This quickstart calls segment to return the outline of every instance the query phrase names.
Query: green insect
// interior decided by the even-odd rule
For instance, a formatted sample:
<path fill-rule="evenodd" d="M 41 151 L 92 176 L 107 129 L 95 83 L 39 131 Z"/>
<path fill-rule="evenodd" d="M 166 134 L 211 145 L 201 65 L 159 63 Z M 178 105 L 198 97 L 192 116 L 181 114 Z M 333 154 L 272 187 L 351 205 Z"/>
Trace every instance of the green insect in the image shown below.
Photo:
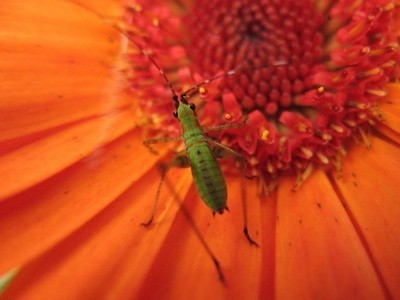
<path fill-rule="evenodd" d="M 223 76 L 232 75 L 237 71 L 231 71 L 207 80 L 191 88 L 187 91 L 178 96 L 171 85 L 171 89 L 173 94 L 172 98 L 174 103 L 175 110 L 173 113 L 174 117 L 179 121 L 182 133 L 181 136 L 157 139 L 145 140 L 144 145 L 149 148 L 151 152 L 155 152 L 150 145 L 152 144 L 183 139 L 186 147 L 183 151 L 177 153 L 168 166 L 167 171 L 169 167 L 191 168 L 193 180 L 197 191 L 200 197 L 211 210 L 213 214 L 217 213 L 221 214 L 227 209 L 227 192 L 226 183 L 217 159 L 230 154 L 242 159 L 241 155 L 232 149 L 219 143 L 207 136 L 206 132 L 244 126 L 244 122 L 240 123 L 217 126 L 205 128 L 201 126 L 195 112 L 195 105 L 187 100 L 203 85 Z M 161 74 L 166 78 L 162 70 L 159 69 Z M 169 84 L 171 83 L 166 79 Z"/>
<path fill-rule="evenodd" d="M 216 141 L 207 135 L 207 132 L 224 130 L 224 129 L 241 127 L 245 125 L 246 120 L 239 123 L 208 127 L 201 126 L 196 113 L 194 104 L 188 102 L 189 98 L 198 93 L 202 86 L 222 77 L 235 75 L 238 71 L 248 68 L 238 68 L 221 74 L 206 80 L 192 87 L 178 96 L 174 88 L 164 72 L 154 60 L 152 57 L 148 56 L 141 46 L 135 43 L 135 44 L 141 51 L 155 66 L 170 88 L 175 109 L 173 113 L 174 117 L 179 121 L 181 129 L 181 136 L 175 137 L 170 137 L 146 140 L 142 143 L 153 153 L 158 153 L 150 146 L 153 144 L 174 141 L 182 139 L 185 144 L 185 149 L 177 153 L 172 160 L 164 170 L 160 183 L 152 213 L 148 221 L 142 224 L 146 226 L 151 225 L 154 215 L 155 206 L 158 200 L 161 185 L 166 172 L 170 167 L 191 168 L 192 176 L 197 192 L 206 205 L 210 208 L 213 214 L 217 213 L 222 214 L 224 210 L 228 210 L 227 203 L 227 189 L 225 179 L 218 163 L 217 158 L 234 157 L 240 162 L 242 176 L 244 172 L 245 162 L 244 156 L 229 147 L 222 144 Z M 258 245 L 249 235 L 247 227 L 247 221 L 246 214 L 244 214 L 244 227 L 243 231 L 250 244 Z M 277 61 L 269 66 L 279 66 L 287 64 L 283 61 Z"/>
<path fill-rule="evenodd" d="M 208 127 L 202 127 L 195 112 L 195 105 L 188 101 L 192 96 L 200 92 L 199 90 L 202 86 L 222 77 L 235 75 L 238 71 L 247 68 L 239 68 L 226 72 L 204 81 L 192 87 L 178 96 L 175 90 L 162 69 L 159 66 L 138 44 L 137 46 L 142 52 L 155 66 L 170 88 L 175 109 L 173 113 L 174 117 L 179 121 L 181 129 L 181 136 L 146 140 L 143 144 L 148 147 L 151 152 L 156 153 L 150 145 L 154 144 L 179 140 L 183 140 L 185 144 L 185 149 L 177 153 L 163 171 L 150 217 L 148 221 L 141 224 L 147 227 L 152 223 L 154 216 L 156 207 L 165 175 L 169 168 L 173 167 L 186 168 L 190 167 L 193 179 L 197 192 L 206 205 L 210 208 L 213 214 L 217 213 L 221 214 L 228 209 L 227 204 L 227 188 L 224 176 L 218 163 L 217 159 L 228 157 L 233 157 L 239 160 L 243 178 L 244 174 L 245 160 L 243 156 L 234 150 L 216 141 L 206 134 L 207 132 L 214 131 L 218 131 L 230 128 L 241 127 L 245 125 L 246 120 L 240 123 Z M 199 239 L 212 259 L 218 272 L 220 280 L 224 282 L 224 277 L 217 260 L 186 211 L 183 211 L 191 223 Z M 243 211 L 243 217 L 244 221 L 243 232 L 250 245 L 259 246 L 248 234 L 245 195 L 246 194 L 242 193 Z M 270 66 L 279 66 L 287 64 L 283 61 L 277 61 Z"/>
<path fill-rule="evenodd" d="M 154 149 L 150 146 L 153 144 L 183 139 L 185 145 L 185 149 L 177 153 L 167 166 L 163 171 L 150 218 L 143 225 L 147 227 L 152 223 L 162 184 L 166 173 L 170 167 L 174 167 L 185 168 L 190 167 L 194 183 L 197 191 L 200 197 L 211 210 L 213 214 L 217 213 L 221 214 L 228 209 L 227 204 L 227 189 L 225 179 L 217 160 L 228 156 L 234 156 L 239 160 L 243 171 L 244 163 L 244 158 L 236 151 L 214 140 L 206 134 L 206 132 L 244 126 L 245 122 L 240 123 L 209 127 L 208 128 L 202 127 L 197 117 L 194 104 L 188 102 L 188 99 L 197 92 L 201 86 L 223 76 L 235 75 L 236 69 L 214 77 L 192 87 L 178 96 L 167 77 L 155 61 L 149 57 L 167 82 L 172 92 L 172 97 L 175 109 L 173 113 L 174 117 L 179 121 L 181 129 L 181 136 L 147 140 L 143 144 L 150 149 L 151 152 L 155 153 Z M 189 215 L 185 212 L 185 214 L 190 220 L 200 240 L 212 259 L 218 272 L 220 280 L 224 282 L 224 277 L 217 260 L 191 220 Z M 247 227 L 247 217 L 244 213 L 244 227 L 243 231 L 247 239 L 251 245 L 259 246 L 249 235 Z"/>

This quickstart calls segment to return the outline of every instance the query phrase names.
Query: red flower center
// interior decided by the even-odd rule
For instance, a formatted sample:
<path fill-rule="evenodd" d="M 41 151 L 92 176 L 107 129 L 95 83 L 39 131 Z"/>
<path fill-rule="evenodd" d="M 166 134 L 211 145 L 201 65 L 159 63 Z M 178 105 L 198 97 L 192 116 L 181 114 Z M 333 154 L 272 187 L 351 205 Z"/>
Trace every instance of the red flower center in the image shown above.
<path fill-rule="evenodd" d="M 202 86 L 202 101 L 198 113 L 202 125 L 236 122 L 247 118 L 246 127 L 225 130 L 215 138 L 244 155 L 248 162 L 247 175 L 261 177 L 273 182 L 280 173 L 296 171 L 302 181 L 315 165 L 340 168 L 341 157 L 345 152 L 346 143 L 350 136 L 360 137 L 367 142 L 367 127 L 382 118 L 377 108 L 380 98 L 385 95 L 385 84 L 394 77 L 395 66 L 399 59 L 397 38 L 393 30 L 397 9 L 393 0 L 340 1 L 330 7 L 318 7 L 315 1 L 268 0 L 196 1 L 183 18 L 174 16 L 167 4 L 154 0 L 141 3 L 128 11 L 128 22 L 136 28 L 131 32 L 134 39 L 142 39 L 142 44 L 163 69 L 174 86 L 187 88 L 200 81 L 230 70 L 236 70 L 234 75 L 227 74 L 221 81 Z M 162 129 L 178 132 L 178 124 L 170 115 L 173 109 L 168 86 L 151 63 L 139 52 L 131 58 L 137 73 L 132 83 L 144 97 L 142 102 L 145 113 Z M 194 98 L 189 101 L 199 101 Z"/>
<path fill-rule="evenodd" d="M 190 32 L 189 54 L 197 71 L 205 76 L 211 76 L 223 70 L 228 70 L 245 66 L 249 67 L 249 71 L 241 73 L 237 76 L 228 77 L 223 86 L 229 88 L 234 94 L 243 110 L 247 113 L 257 109 L 267 116 L 277 116 L 284 110 L 296 108 L 292 100 L 304 91 L 305 85 L 305 80 L 309 75 L 313 65 L 321 60 L 322 46 L 322 36 L 319 32 L 322 22 L 321 14 L 315 13 L 311 1 L 296 2 L 290 1 L 204 1 L 198 3 L 191 11 L 186 19 L 186 25 Z M 268 67 L 275 62 L 286 62 L 287 66 L 273 67 Z"/>

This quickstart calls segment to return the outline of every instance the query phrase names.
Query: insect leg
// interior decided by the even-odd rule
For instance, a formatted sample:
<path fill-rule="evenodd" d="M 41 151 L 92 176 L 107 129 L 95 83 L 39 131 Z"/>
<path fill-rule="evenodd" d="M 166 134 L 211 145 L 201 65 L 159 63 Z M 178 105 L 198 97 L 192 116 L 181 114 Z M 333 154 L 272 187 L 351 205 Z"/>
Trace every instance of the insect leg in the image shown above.
<path fill-rule="evenodd" d="M 158 201 L 162 185 L 164 181 L 169 189 L 175 194 L 174 198 L 178 203 L 185 217 L 188 221 L 195 232 L 196 235 L 199 240 L 212 260 L 215 267 L 218 273 L 219 279 L 225 285 L 225 279 L 219 262 L 215 255 L 201 234 L 200 230 L 199 230 L 189 212 L 180 200 L 178 196 L 174 190 L 174 186 L 165 178 L 167 171 L 172 167 L 186 168 L 190 166 L 189 160 L 185 150 L 182 150 L 175 155 L 168 165 L 164 165 L 162 171 L 161 179 L 157 190 L 156 199 L 153 205 L 152 211 L 149 220 L 141 224 L 147 228 L 152 222 L 155 214 L 155 211 Z"/>
<path fill-rule="evenodd" d="M 179 136 L 176 136 L 178 137 L 168 137 L 151 139 L 145 140 L 143 143 L 143 145 L 147 147 L 151 153 L 155 154 L 159 154 L 158 153 L 151 145 L 161 143 L 175 141 L 179 140 L 183 137 Z"/>
<path fill-rule="evenodd" d="M 217 271 L 219 279 L 222 283 L 224 285 L 226 284 L 224 275 L 222 271 L 221 266 L 216 256 L 213 252 L 209 245 L 207 243 L 205 239 L 202 235 L 199 229 L 190 213 L 190 212 L 182 202 L 175 190 L 173 184 L 167 179 L 165 179 L 165 183 L 168 189 L 174 193 L 174 199 L 178 204 L 181 210 L 181 211 L 196 235 L 198 239 L 211 259 Z"/>
<path fill-rule="evenodd" d="M 160 194 L 163 182 L 164 182 L 165 176 L 168 171 L 171 167 L 174 167 L 185 168 L 190 166 L 189 161 L 189 160 L 186 154 L 186 150 L 181 150 L 183 151 L 178 152 L 170 162 L 166 165 L 162 166 L 162 169 L 161 178 L 157 189 L 155 201 L 154 201 L 151 213 L 149 218 L 148 221 L 141 223 L 142 226 L 148 227 L 153 221 Z"/>
<path fill-rule="evenodd" d="M 240 162 L 241 176 L 241 194 L 243 210 L 243 220 L 244 224 L 243 228 L 243 232 L 250 245 L 253 245 L 259 247 L 258 243 L 253 240 L 250 236 L 247 225 L 248 221 L 247 214 L 247 200 L 246 193 L 244 185 L 244 177 L 245 163 L 246 163 L 245 159 L 241 154 L 234 150 L 220 143 L 215 141 L 208 137 L 210 143 L 215 145 L 214 152 L 217 158 L 223 158 L 227 157 L 232 156 L 236 157 Z"/>
<path fill-rule="evenodd" d="M 213 126 L 208 127 L 204 128 L 204 132 L 213 131 L 218 131 L 226 129 L 235 128 L 237 128 L 245 126 L 246 122 L 247 122 L 247 118 L 241 122 L 238 123 L 228 124 Z M 232 150 L 231 148 L 230 150 Z M 235 155 L 236 157 L 236 154 Z"/>

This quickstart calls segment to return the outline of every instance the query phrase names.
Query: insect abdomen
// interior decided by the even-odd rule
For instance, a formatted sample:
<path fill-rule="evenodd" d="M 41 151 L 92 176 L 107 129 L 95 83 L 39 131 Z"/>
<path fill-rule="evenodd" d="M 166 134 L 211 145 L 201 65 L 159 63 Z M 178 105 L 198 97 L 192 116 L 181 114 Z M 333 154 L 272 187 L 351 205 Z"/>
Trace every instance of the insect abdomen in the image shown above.
<path fill-rule="evenodd" d="M 194 182 L 199 195 L 210 209 L 214 212 L 222 213 L 226 209 L 227 191 L 225 180 L 221 170 L 214 156 L 210 147 L 206 141 L 203 141 L 187 148 L 187 153 L 189 157 Z"/>

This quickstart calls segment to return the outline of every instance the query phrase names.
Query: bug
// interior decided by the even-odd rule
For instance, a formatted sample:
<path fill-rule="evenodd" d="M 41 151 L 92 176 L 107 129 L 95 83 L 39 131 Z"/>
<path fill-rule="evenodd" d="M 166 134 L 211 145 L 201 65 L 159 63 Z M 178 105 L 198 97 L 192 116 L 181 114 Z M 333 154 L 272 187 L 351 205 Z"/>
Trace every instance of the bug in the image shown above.
<path fill-rule="evenodd" d="M 161 68 L 154 62 L 161 75 L 164 77 L 171 89 L 173 102 L 175 109 L 173 113 L 174 117 L 178 120 L 181 128 L 181 136 L 149 140 L 142 142 L 150 151 L 155 152 L 151 146 L 153 144 L 183 139 L 185 145 L 185 149 L 177 153 L 167 166 L 163 170 L 152 211 L 149 220 L 141 224 L 147 227 L 152 223 L 162 184 L 166 173 L 170 167 L 190 168 L 195 186 L 198 194 L 203 201 L 211 210 L 213 214 L 217 213 L 221 214 L 228 209 L 227 204 L 227 189 L 225 179 L 216 158 L 221 158 L 228 154 L 234 155 L 241 160 L 241 166 L 243 166 L 243 159 L 241 155 L 234 150 L 210 138 L 205 132 L 243 126 L 245 121 L 241 123 L 217 126 L 206 128 L 202 127 L 196 115 L 194 104 L 188 101 L 191 95 L 203 85 L 223 76 L 233 75 L 237 72 L 233 70 L 204 81 L 192 87 L 178 96 L 171 83 L 167 78 Z M 190 220 L 195 231 L 201 242 L 212 259 L 219 275 L 220 280 L 224 283 L 224 277 L 218 261 L 192 222 L 189 215 L 185 212 L 186 217 Z M 247 218 L 245 213 L 244 218 L 245 222 L 243 231 L 245 236 L 251 245 L 259 246 L 249 235 L 247 227 Z"/>
<path fill-rule="evenodd" d="M 173 114 L 179 123 L 181 128 L 181 135 L 176 137 L 169 137 L 147 140 L 142 143 L 152 152 L 157 153 L 152 147 L 153 144 L 179 140 L 183 140 L 185 145 L 185 149 L 175 154 L 174 158 L 170 162 L 163 170 L 153 206 L 149 219 L 141 224 L 147 227 L 152 224 L 161 189 L 166 173 L 171 167 L 190 168 L 195 186 L 198 194 L 203 201 L 211 210 L 213 214 L 223 214 L 224 210 L 228 210 L 227 201 L 228 194 L 225 179 L 220 166 L 217 160 L 225 157 L 232 156 L 239 160 L 243 178 L 245 164 L 245 160 L 243 156 L 234 150 L 211 138 L 207 133 L 211 131 L 218 131 L 230 128 L 241 127 L 245 125 L 246 120 L 240 123 L 208 127 L 202 127 L 196 114 L 196 108 L 194 104 L 189 102 L 190 98 L 198 93 L 203 86 L 222 77 L 235 75 L 241 70 L 250 69 L 245 67 L 240 67 L 215 76 L 193 86 L 179 95 L 165 73 L 152 56 L 148 54 L 142 46 L 137 42 L 125 31 L 112 21 L 107 23 L 120 33 L 140 51 L 158 71 L 164 79 L 170 90 L 173 103 L 175 109 Z M 201 242 L 212 259 L 219 275 L 220 280 L 224 282 L 224 277 L 218 261 L 202 237 L 200 233 L 191 219 L 189 213 L 181 206 L 185 215 L 190 222 Z M 243 208 L 243 217 L 244 221 L 243 232 L 250 245 L 259 246 L 250 236 L 247 227 L 247 220 L 245 198 L 244 192 L 242 194 Z M 79 4 L 78 5 L 92 12 L 107 22 L 108 18 Z M 279 66 L 287 64 L 283 61 L 276 61 L 269 66 Z"/>
<path fill-rule="evenodd" d="M 156 153 L 150 145 L 154 144 L 182 139 L 185 144 L 185 149 L 177 153 L 166 167 L 162 170 L 162 174 L 154 203 L 150 217 L 147 222 L 141 224 L 147 227 L 153 222 L 153 220 L 162 185 L 166 173 L 170 167 L 190 168 L 195 186 L 198 194 L 203 201 L 211 210 L 214 215 L 217 213 L 221 214 L 228 209 L 227 204 L 227 188 L 224 176 L 218 163 L 216 158 L 222 158 L 228 155 L 236 156 L 241 162 L 241 168 L 243 171 L 244 163 L 244 158 L 234 150 L 210 138 L 206 133 L 212 131 L 244 126 L 245 122 L 240 123 L 215 126 L 206 128 L 201 125 L 197 117 L 194 103 L 189 103 L 188 99 L 197 92 L 199 88 L 208 83 L 221 77 L 235 74 L 236 70 L 229 71 L 206 80 L 192 87 L 178 96 L 175 90 L 163 71 L 153 59 L 151 60 L 169 85 L 172 93 L 172 99 L 175 109 L 173 113 L 174 117 L 178 120 L 181 128 L 181 136 L 147 140 L 142 143 L 152 152 Z M 220 280 L 224 283 L 224 277 L 218 261 L 198 231 L 189 214 L 184 210 L 185 215 L 192 225 L 198 237 L 213 261 L 219 275 Z M 247 227 L 247 217 L 245 211 L 246 204 L 243 201 L 244 215 L 244 226 L 243 233 L 251 245 L 259 246 L 249 235 Z M 244 194 L 241 199 L 244 201 Z"/>
<path fill-rule="evenodd" d="M 154 59 L 141 50 L 155 66 L 170 88 L 175 109 L 173 113 L 174 117 L 178 120 L 181 128 L 181 136 L 175 137 L 170 137 L 146 140 L 143 143 L 151 152 L 156 153 L 150 145 L 154 144 L 182 139 L 185 144 L 185 149 L 177 153 L 163 171 L 157 191 L 156 197 L 149 220 L 141 225 L 148 227 L 153 221 L 156 207 L 165 175 L 170 167 L 190 168 L 195 186 L 198 194 L 203 201 L 211 210 L 214 215 L 217 213 L 221 214 L 228 209 L 227 204 L 227 188 L 224 176 L 216 159 L 231 155 L 239 159 L 243 178 L 243 173 L 245 161 L 243 156 L 234 150 L 214 140 L 206 134 L 208 132 L 244 126 L 246 120 L 240 123 L 223 125 L 210 127 L 202 127 L 197 117 L 195 105 L 189 102 L 190 97 L 197 93 L 202 86 L 222 77 L 236 74 L 241 68 L 234 69 L 213 77 L 193 86 L 179 95 L 178 95 L 173 86 L 163 71 Z M 219 275 L 220 280 L 224 283 L 224 277 L 218 261 L 202 237 L 186 210 L 184 210 L 184 214 L 191 223 L 198 237 L 213 261 Z M 243 213 L 243 217 L 244 221 L 243 232 L 250 245 L 258 246 L 257 242 L 254 241 L 249 234 L 247 226 L 247 220 L 245 195 L 242 191 Z M 275 66 L 286 64 L 285 62 L 275 62 Z"/>

